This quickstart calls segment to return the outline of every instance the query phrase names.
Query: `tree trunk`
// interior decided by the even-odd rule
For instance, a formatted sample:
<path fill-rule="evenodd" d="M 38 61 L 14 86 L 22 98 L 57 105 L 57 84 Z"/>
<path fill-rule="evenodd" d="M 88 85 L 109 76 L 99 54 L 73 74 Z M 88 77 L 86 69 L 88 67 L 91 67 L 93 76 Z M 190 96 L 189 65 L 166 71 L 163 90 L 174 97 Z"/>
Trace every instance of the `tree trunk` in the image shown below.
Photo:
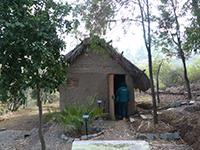
<path fill-rule="evenodd" d="M 41 144 L 41 149 L 44 150 L 46 149 L 45 142 L 43 135 L 42 128 L 43 123 L 42 120 L 42 103 L 40 95 L 40 88 L 37 84 L 37 101 L 39 112 L 39 130 L 38 130 L 40 142 Z"/>
<path fill-rule="evenodd" d="M 156 93 L 157 98 L 157 102 L 160 103 L 159 90 L 159 77 L 161 66 L 163 62 L 163 61 L 159 64 L 156 76 L 156 85 L 157 95 Z"/>
<path fill-rule="evenodd" d="M 184 71 L 184 76 L 185 84 L 187 89 L 188 95 L 188 99 L 191 99 L 192 97 L 191 93 L 190 84 L 187 73 L 187 69 L 185 60 L 185 56 L 182 48 L 182 44 L 180 32 L 180 25 L 178 19 L 178 17 L 176 13 L 176 8 L 173 0 L 171 0 L 174 14 L 175 18 L 176 26 L 176 31 L 177 35 L 176 33 L 177 41 L 178 51 L 180 55 L 183 65 Z"/>
<path fill-rule="evenodd" d="M 151 91 L 153 106 L 153 114 L 154 124 L 157 124 L 158 122 L 157 110 L 156 101 L 155 93 L 154 88 L 153 76 L 152 69 L 152 62 L 151 53 L 148 49 L 148 53 L 149 65 L 149 72 L 151 87 Z"/>
<path fill-rule="evenodd" d="M 138 4 L 140 9 L 142 26 L 143 30 L 143 35 L 145 44 L 148 54 L 149 69 L 149 73 L 151 86 L 151 91 L 153 107 L 153 116 L 154 124 L 157 124 L 158 122 L 157 111 L 156 100 L 154 88 L 153 76 L 152 65 L 151 47 L 151 32 L 150 19 L 149 2 L 150 1 L 146 0 L 145 7 L 146 5 L 146 11 L 147 11 L 145 15 L 145 9 L 142 5 L 140 0 L 138 0 Z M 147 18 L 147 28 L 146 30 L 145 21 Z"/>
<path fill-rule="evenodd" d="M 187 92 L 188 95 L 188 98 L 189 100 L 192 99 L 191 89 L 190 86 L 190 82 L 188 78 L 187 71 L 187 69 L 185 59 L 184 54 L 181 48 L 180 52 L 181 50 L 180 54 L 181 52 L 181 58 L 183 65 L 184 71 L 184 75 L 185 83 L 187 90 L 188 94 Z"/>

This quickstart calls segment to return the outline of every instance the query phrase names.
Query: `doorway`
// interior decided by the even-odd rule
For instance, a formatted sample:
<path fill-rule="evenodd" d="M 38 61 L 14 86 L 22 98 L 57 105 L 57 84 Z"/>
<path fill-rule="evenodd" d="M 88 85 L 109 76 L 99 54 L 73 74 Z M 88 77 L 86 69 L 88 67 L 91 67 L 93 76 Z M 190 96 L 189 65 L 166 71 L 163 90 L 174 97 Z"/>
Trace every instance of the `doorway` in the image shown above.
<path fill-rule="evenodd" d="M 114 91 L 115 97 L 116 99 L 117 91 L 118 89 L 121 85 L 126 83 L 126 79 L 124 74 L 117 74 L 115 75 L 114 76 Z M 115 110 L 115 118 L 117 119 L 121 119 L 117 116 L 119 116 L 119 107 L 117 102 L 115 100 L 114 104 Z"/>
<path fill-rule="evenodd" d="M 114 90 L 115 96 L 117 91 L 117 90 L 122 84 L 126 83 L 125 78 L 125 74 L 115 74 L 114 77 Z"/>
<path fill-rule="evenodd" d="M 115 100 L 114 97 L 115 96 L 116 96 L 117 89 L 122 85 L 120 84 L 126 83 L 126 75 L 124 74 L 111 74 L 109 75 L 108 76 L 108 88 L 109 104 L 109 113 L 112 120 L 115 120 L 117 117 L 119 113 L 119 110 L 118 105 Z"/>

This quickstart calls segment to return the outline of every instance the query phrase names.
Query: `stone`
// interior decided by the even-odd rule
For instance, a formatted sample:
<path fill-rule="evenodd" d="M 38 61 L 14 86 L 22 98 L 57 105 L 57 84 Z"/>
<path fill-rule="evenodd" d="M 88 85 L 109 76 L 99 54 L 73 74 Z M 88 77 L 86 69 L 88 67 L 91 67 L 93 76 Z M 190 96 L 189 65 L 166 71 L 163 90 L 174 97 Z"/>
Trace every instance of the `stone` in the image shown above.
<path fill-rule="evenodd" d="M 69 138 L 67 142 L 67 143 L 71 143 L 75 140 L 73 138 Z"/>
<path fill-rule="evenodd" d="M 152 119 L 153 119 L 153 116 L 150 114 L 140 114 L 141 118 L 145 120 Z"/>
<path fill-rule="evenodd" d="M 66 140 L 64 141 L 68 141 L 69 140 L 69 136 L 68 138 L 65 134 L 61 134 L 61 139 Z"/>
<path fill-rule="evenodd" d="M 179 107 L 181 106 L 181 102 L 180 101 L 176 101 L 172 103 L 171 102 L 170 107 L 174 108 Z"/>
<path fill-rule="evenodd" d="M 185 101 L 181 102 L 181 105 L 185 105 L 189 104 Z"/>
<path fill-rule="evenodd" d="M 98 136 L 104 133 L 103 132 L 103 131 L 93 134 L 90 134 L 81 136 L 80 140 L 81 138 L 81 140 L 85 140 L 93 138 Z"/>
<path fill-rule="evenodd" d="M 26 138 L 30 136 L 30 134 L 24 134 L 24 138 Z"/>
<path fill-rule="evenodd" d="M 160 115 L 162 114 L 162 111 L 157 111 L 157 114 Z"/>
<path fill-rule="evenodd" d="M 200 101 L 200 96 L 197 96 L 196 99 L 198 101 Z"/>
<path fill-rule="evenodd" d="M 102 130 L 102 128 L 94 127 L 96 128 L 92 128 L 90 129 L 97 132 L 101 132 Z"/>
<path fill-rule="evenodd" d="M 188 106 L 184 108 L 185 111 L 192 112 L 200 111 L 200 104 L 198 104 L 194 105 Z"/>
<path fill-rule="evenodd" d="M 151 102 L 143 102 L 136 104 L 137 107 L 147 110 L 149 110 L 153 108 L 153 106 Z"/>
<path fill-rule="evenodd" d="M 131 123 L 135 121 L 135 119 L 131 117 L 129 117 L 129 119 Z"/>
<path fill-rule="evenodd" d="M 90 136 L 88 135 L 83 135 L 79 138 L 82 140 L 88 140 Z"/>
<path fill-rule="evenodd" d="M 94 141 L 90 140 L 92 141 L 74 141 L 72 145 L 72 150 L 106 150 L 104 149 L 111 150 L 143 150 L 150 150 L 150 146 L 148 142 L 140 140 L 131 140 L 133 141 L 127 140 L 129 141 L 123 140 L 119 140 L 99 141 Z"/>
<path fill-rule="evenodd" d="M 67 136 L 63 133 L 62 135 L 61 133 L 61 139 L 62 139 L 68 143 L 72 143 L 74 140 L 75 139 Z"/>
<path fill-rule="evenodd" d="M 193 101 L 192 99 L 189 103 L 189 105 L 191 105 L 195 103 L 194 99 Z"/>
<path fill-rule="evenodd" d="M 7 128 L 0 128 L 0 132 L 3 131 L 7 130 L 5 129 Z"/>
<path fill-rule="evenodd" d="M 166 132 L 168 133 L 164 133 L 160 134 L 160 139 L 171 141 L 172 140 L 177 140 L 181 139 L 179 132 L 170 133 Z"/>
<path fill-rule="evenodd" d="M 148 139 L 149 140 L 153 140 L 157 139 L 157 135 L 153 133 L 147 133 L 146 135 Z"/>
<path fill-rule="evenodd" d="M 167 111 L 171 111 L 175 109 L 176 108 L 168 108 Z"/>
<path fill-rule="evenodd" d="M 80 141 L 80 138 L 75 138 L 74 141 Z"/>
<path fill-rule="evenodd" d="M 157 135 L 153 133 L 139 133 L 136 138 L 142 140 L 153 140 L 157 139 Z"/>
<path fill-rule="evenodd" d="M 147 140 L 147 138 L 146 134 L 141 134 L 141 133 L 137 135 L 136 138 L 142 140 Z"/>
<path fill-rule="evenodd" d="M 5 118 L 0 117 L 0 122 L 5 120 Z M 1 114 L 0 113 L 0 115 L 1 115 Z"/>

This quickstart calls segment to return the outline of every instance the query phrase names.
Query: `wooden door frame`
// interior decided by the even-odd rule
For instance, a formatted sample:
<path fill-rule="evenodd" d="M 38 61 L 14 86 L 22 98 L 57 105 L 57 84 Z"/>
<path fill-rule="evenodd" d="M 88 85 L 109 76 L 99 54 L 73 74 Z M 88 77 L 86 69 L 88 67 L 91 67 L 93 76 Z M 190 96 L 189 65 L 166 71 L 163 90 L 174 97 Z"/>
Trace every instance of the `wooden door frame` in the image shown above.
<path fill-rule="evenodd" d="M 114 95 L 114 75 L 116 74 L 108 74 L 108 104 L 109 108 L 108 106 L 110 118 L 113 120 L 115 120 L 115 106 L 113 97 Z"/>

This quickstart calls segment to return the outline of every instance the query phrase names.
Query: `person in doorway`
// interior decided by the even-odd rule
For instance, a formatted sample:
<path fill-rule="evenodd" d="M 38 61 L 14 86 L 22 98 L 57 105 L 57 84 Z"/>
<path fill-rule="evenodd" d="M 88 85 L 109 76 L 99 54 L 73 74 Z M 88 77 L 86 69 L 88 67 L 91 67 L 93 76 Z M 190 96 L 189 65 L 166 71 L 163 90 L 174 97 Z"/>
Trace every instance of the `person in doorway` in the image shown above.
<path fill-rule="evenodd" d="M 116 100 L 118 104 L 119 114 L 119 119 L 123 119 L 122 118 L 124 119 L 128 117 L 127 113 L 128 107 L 129 95 L 129 91 L 125 83 L 123 83 L 118 89 L 116 95 Z"/>

